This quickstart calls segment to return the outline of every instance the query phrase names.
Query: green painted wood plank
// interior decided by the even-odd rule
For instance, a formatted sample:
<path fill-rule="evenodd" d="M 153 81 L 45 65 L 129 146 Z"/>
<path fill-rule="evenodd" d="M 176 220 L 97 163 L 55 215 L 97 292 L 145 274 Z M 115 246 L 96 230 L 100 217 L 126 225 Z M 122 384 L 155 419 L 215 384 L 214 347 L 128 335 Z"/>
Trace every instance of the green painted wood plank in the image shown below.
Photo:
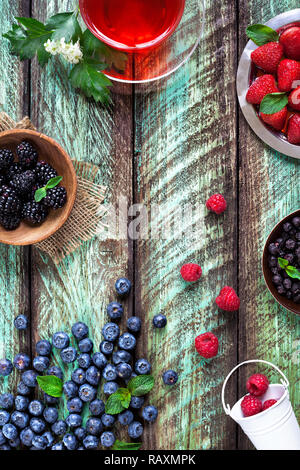
<path fill-rule="evenodd" d="M 169 79 L 163 87 L 161 82 L 137 91 L 135 98 L 136 130 L 136 201 L 145 204 L 149 213 L 154 204 L 160 206 L 156 221 L 164 227 L 168 219 L 186 204 L 190 204 L 194 212 L 194 217 L 178 223 L 184 233 L 176 239 L 177 231 L 167 238 L 141 240 L 137 242 L 136 311 L 142 313 L 145 319 L 142 345 L 139 350 L 140 355 L 147 355 L 153 365 L 156 385 L 150 401 L 159 407 L 159 419 L 146 436 L 148 449 L 208 449 L 235 448 L 235 426 L 230 420 L 226 420 L 220 402 L 221 387 L 227 370 L 237 361 L 237 314 L 219 313 L 214 301 L 223 285 L 236 285 L 236 174 L 235 89 L 235 9 L 232 2 L 226 0 L 216 8 L 215 2 L 208 1 L 205 35 L 201 45 L 188 63 Z M 199 357 L 194 348 L 194 337 L 206 331 L 213 331 L 220 339 L 220 355 L 203 369 Z M 199 283 L 188 287 L 180 278 L 179 270 L 182 264 L 193 261 L 202 264 L 204 275 Z M 225 216 L 218 217 L 205 211 L 205 200 L 215 192 L 223 193 L 228 201 L 229 208 Z M 176 369 L 180 376 L 179 383 L 173 388 L 164 386 L 161 377 L 163 370 Z M 165 330 L 153 330 L 151 323 L 154 315 L 161 312 L 168 316 L 168 324 Z M 235 384 L 231 384 L 230 395 L 235 396 Z"/>
<path fill-rule="evenodd" d="M 299 349 L 300 333 L 300 319 L 279 306 L 268 292 L 262 276 L 261 259 L 264 244 L 273 226 L 285 216 L 299 208 L 299 187 L 300 161 L 279 154 L 262 143 L 251 130 L 240 113 L 240 131 L 239 150 L 240 172 L 240 218 L 239 277 L 242 306 L 240 312 L 240 360 L 255 358 L 269 360 L 281 368 L 289 378 L 291 399 L 298 418 L 300 419 Z M 240 36 L 240 55 L 246 43 L 245 29 L 248 24 L 265 22 L 280 13 L 299 7 L 299 1 L 269 1 L 240 2 L 239 32 Z M 240 378 L 240 397 L 244 392 L 245 378 L 254 368 L 241 371 Z M 249 441 L 240 433 L 239 448 L 250 448 Z M 277 374 L 267 372 L 274 382 L 278 379 Z"/>

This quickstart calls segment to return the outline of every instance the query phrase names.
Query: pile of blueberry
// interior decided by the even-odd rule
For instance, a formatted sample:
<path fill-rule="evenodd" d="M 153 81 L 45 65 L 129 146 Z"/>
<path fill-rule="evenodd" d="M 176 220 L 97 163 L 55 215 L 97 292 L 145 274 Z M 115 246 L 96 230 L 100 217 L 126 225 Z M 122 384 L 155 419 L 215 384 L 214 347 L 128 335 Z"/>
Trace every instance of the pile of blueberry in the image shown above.
<path fill-rule="evenodd" d="M 277 291 L 280 295 L 284 296 L 298 304 L 300 303 L 300 279 L 290 277 L 287 270 L 279 265 L 278 259 L 281 258 L 287 261 L 288 265 L 300 271 L 300 217 L 294 217 L 291 221 L 283 224 L 282 231 L 277 239 L 268 246 L 269 255 L 268 260 L 268 264 L 273 275 L 272 277 L 272 281 L 275 286 Z"/>
<path fill-rule="evenodd" d="M 117 415 L 105 414 L 105 402 L 97 396 L 100 391 L 107 397 L 116 392 L 120 386 L 125 387 L 133 377 L 150 374 L 151 366 L 145 358 L 134 361 L 132 354 L 136 345 L 136 337 L 141 328 L 141 320 L 137 317 L 130 317 L 127 322 L 127 332 L 120 334 L 120 329 L 116 321 L 122 317 L 123 307 L 119 302 L 111 302 L 106 309 L 111 321 L 102 328 L 103 339 L 97 352 L 93 352 L 94 346 L 89 336 L 88 326 L 82 322 L 75 323 L 72 327 L 72 334 L 76 341 L 72 341 L 67 333 L 61 331 L 54 334 L 51 342 L 44 339 L 36 343 L 36 356 L 33 360 L 33 368 L 29 369 L 31 361 L 28 355 L 21 353 L 14 358 L 13 363 L 7 359 L 0 360 L 0 375 L 5 376 L 9 375 L 14 367 L 22 373 L 21 380 L 17 387 L 17 395 L 6 393 L 0 395 L 0 451 L 26 447 L 32 450 L 74 450 L 97 449 L 100 445 L 105 448 L 112 447 L 116 439 L 112 428 L 117 422 L 126 427 L 130 439 L 139 439 L 143 433 L 143 424 L 136 416 L 139 412 L 144 422 L 153 423 L 159 413 L 153 405 L 144 406 L 145 397 L 131 396 L 130 408 Z M 59 414 L 58 407 L 60 399 L 44 393 L 43 401 L 34 397 L 34 391 L 37 385 L 37 376 L 44 375 L 57 377 L 64 381 L 62 368 L 49 364 L 53 348 L 59 350 L 62 361 L 66 364 L 77 363 L 77 367 L 73 370 L 70 380 L 63 382 L 63 392 L 67 400 L 68 417 L 61 418 Z M 130 292 L 131 284 L 129 280 L 122 278 L 116 281 L 116 292 L 124 297 Z M 176 372 L 170 370 L 163 374 L 164 383 L 174 385 L 178 379 Z M 21 315 L 15 319 L 15 327 L 21 331 L 28 327 L 27 316 Z M 154 318 L 154 324 L 160 328 L 166 325 L 166 319 L 162 314 Z M 84 421 L 83 414 L 88 406 L 89 418 Z M 103 389 L 101 385 L 101 376 L 104 380 Z"/>

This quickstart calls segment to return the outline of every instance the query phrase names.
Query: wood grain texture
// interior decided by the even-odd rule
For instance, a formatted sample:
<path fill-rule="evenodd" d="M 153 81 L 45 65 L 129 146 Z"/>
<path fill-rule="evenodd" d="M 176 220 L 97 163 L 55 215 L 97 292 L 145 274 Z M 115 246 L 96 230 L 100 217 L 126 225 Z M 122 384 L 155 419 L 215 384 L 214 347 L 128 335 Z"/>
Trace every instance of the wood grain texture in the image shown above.
<path fill-rule="evenodd" d="M 300 321 L 295 315 L 280 307 L 271 296 L 268 291 L 262 277 L 261 258 L 265 241 L 274 225 L 285 216 L 299 208 L 299 187 L 300 161 L 280 154 L 262 143 L 253 133 L 240 112 L 239 129 L 239 160 L 240 164 L 239 181 L 239 214 L 240 218 L 239 253 L 239 281 L 241 300 L 239 338 L 239 357 L 241 361 L 255 358 L 268 360 L 281 368 L 290 381 L 290 393 L 292 402 L 298 418 L 300 417 L 299 351 Z M 247 42 L 245 31 L 247 24 L 263 23 L 280 13 L 300 6 L 297 0 L 274 2 L 253 0 L 239 2 L 239 55 Z M 239 376 L 239 396 L 243 395 L 246 376 L 258 367 L 243 369 Z M 248 440 L 240 431 L 239 448 L 243 449 L 252 448 Z M 266 370 L 273 382 L 277 382 L 278 375 Z"/>

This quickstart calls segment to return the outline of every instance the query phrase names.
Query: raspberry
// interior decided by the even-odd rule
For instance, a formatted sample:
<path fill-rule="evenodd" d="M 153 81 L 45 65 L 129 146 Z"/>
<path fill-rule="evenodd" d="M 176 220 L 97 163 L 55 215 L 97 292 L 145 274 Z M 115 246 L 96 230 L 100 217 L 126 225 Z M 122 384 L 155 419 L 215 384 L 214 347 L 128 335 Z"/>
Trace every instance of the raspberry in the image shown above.
<path fill-rule="evenodd" d="M 265 401 L 263 405 L 262 411 L 264 411 L 272 406 L 276 403 L 277 403 L 277 400 L 273 399 L 268 399 L 270 400 Z"/>
<path fill-rule="evenodd" d="M 202 271 L 201 267 L 197 264 L 193 263 L 190 263 L 183 265 L 180 271 L 182 277 L 185 281 L 190 282 L 194 282 L 200 279 L 201 275 L 202 275 Z"/>
<path fill-rule="evenodd" d="M 226 210 L 227 204 L 225 198 L 220 194 L 217 194 L 213 195 L 208 199 L 206 203 L 206 207 L 217 214 L 221 214 L 222 213 Z"/>
<path fill-rule="evenodd" d="M 235 291 L 232 287 L 226 286 L 220 291 L 220 295 L 216 298 L 216 302 L 219 308 L 226 311 L 235 311 L 239 309 L 240 305 L 240 300 Z"/>
<path fill-rule="evenodd" d="M 257 414 L 261 412 L 262 410 L 262 404 L 261 400 L 251 395 L 246 395 L 243 399 L 241 403 L 241 408 L 243 413 L 245 417 L 249 417 Z"/>
<path fill-rule="evenodd" d="M 195 347 L 197 351 L 200 355 L 201 356 L 208 359 L 209 358 L 215 357 L 218 353 L 218 344 L 219 346 L 218 338 L 213 334 L 209 332 L 207 332 L 196 337 L 195 342 Z"/>
<path fill-rule="evenodd" d="M 269 385 L 269 381 L 267 377 L 265 375 L 257 373 L 257 374 L 252 375 L 248 380 L 246 386 L 249 393 L 257 397 L 263 395 L 267 390 Z"/>

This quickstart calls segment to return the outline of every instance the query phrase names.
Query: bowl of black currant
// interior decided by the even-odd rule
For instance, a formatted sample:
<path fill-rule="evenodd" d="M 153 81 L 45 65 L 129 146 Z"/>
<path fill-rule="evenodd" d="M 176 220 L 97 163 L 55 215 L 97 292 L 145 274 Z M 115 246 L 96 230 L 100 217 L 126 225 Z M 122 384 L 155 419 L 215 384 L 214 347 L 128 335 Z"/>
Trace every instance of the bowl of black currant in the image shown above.
<path fill-rule="evenodd" d="M 263 258 L 262 262 L 264 279 L 270 292 L 280 305 L 294 313 L 300 316 L 300 209 L 284 218 L 281 222 L 276 225 L 270 234 L 264 247 Z"/>
<path fill-rule="evenodd" d="M 62 147 L 50 137 L 31 130 L 15 129 L 0 133 L 0 243 L 12 245 L 28 245 L 35 244 L 44 240 L 52 235 L 61 228 L 68 218 L 72 210 L 76 198 L 77 182 L 76 173 L 70 157 Z"/>

